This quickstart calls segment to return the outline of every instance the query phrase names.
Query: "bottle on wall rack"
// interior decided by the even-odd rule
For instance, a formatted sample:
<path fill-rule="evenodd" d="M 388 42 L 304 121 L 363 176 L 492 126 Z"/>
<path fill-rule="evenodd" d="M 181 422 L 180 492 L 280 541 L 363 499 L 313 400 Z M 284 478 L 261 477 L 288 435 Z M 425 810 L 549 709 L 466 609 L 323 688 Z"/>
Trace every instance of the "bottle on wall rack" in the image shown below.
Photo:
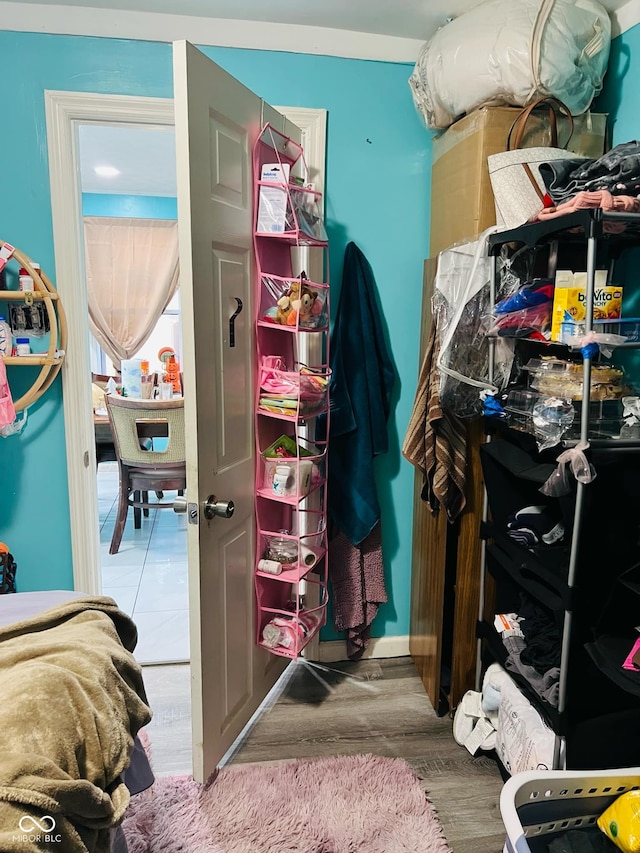
<path fill-rule="evenodd" d="M 20 337 L 16 339 L 16 345 L 15 350 L 17 356 L 26 356 L 31 354 L 30 338 L 26 337 Z"/>
<path fill-rule="evenodd" d="M 34 291 L 34 281 L 32 277 L 26 268 L 21 267 L 19 271 L 19 289 L 24 292 L 30 292 Z"/>
<path fill-rule="evenodd" d="M 0 356 L 12 356 L 12 331 L 4 315 L 0 315 Z"/>

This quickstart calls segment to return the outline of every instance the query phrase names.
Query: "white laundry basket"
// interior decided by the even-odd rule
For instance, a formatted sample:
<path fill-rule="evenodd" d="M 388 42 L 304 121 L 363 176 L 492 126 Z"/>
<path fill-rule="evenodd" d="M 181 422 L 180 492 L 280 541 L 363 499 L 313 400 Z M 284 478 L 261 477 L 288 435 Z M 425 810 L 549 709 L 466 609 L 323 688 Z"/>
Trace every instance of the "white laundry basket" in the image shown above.
<path fill-rule="evenodd" d="M 597 819 L 614 800 L 627 791 L 640 788 L 640 767 L 598 771 L 529 771 L 513 775 L 505 784 L 500 795 L 500 810 L 507 834 L 504 849 L 505 853 L 541 853 L 546 850 L 554 835 L 595 825 Z"/>

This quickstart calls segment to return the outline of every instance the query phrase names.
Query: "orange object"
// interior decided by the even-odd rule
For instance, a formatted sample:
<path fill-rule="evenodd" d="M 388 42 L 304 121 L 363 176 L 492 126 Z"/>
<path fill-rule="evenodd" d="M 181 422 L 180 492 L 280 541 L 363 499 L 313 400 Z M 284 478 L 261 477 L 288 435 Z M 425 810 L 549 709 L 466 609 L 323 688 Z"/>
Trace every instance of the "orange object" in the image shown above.
<path fill-rule="evenodd" d="M 5 543 L 1 542 L 0 543 L 0 554 L 4 554 L 9 553 L 9 549 L 7 545 Z"/>
<path fill-rule="evenodd" d="M 174 393 L 180 394 L 181 392 L 180 369 L 179 364 L 176 359 L 175 355 L 169 355 L 165 367 L 164 381 L 172 383 Z"/>

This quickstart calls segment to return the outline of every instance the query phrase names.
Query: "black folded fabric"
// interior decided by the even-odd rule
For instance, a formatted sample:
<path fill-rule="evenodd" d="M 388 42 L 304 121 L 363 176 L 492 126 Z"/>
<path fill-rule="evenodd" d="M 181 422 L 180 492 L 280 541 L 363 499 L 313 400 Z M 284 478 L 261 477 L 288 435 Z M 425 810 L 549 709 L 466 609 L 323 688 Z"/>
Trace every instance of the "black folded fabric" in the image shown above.
<path fill-rule="evenodd" d="M 521 658 L 522 662 L 532 667 L 541 674 L 560 665 L 562 637 L 558 627 L 550 615 L 527 596 L 521 593 L 518 616 L 522 618 L 520 624 L 526 643 L 526 648 L 522 651 Z"/>
<path fill-rule="evenodd" d="M 542 178 L 548 194 L 556 205 L 568 200 L 580 190 L 577 180 L 574 175 L 587 165 L 596 162 L 587 158 L 570 158 L 563 160 L 551 161 L 539 164 L 539 173 Z"/>
<path fill-rule="evenodd" d="M 627 178 L 640 174 L 640 142 L 636 140 L 618 145 L 588 166 L 581 170 L 581 177 L 588 181 L 599 178 L 616 179 L 623 181 Z"/>
<path fill-rule="evenodd" d="M 640 141 L 634 140 L 616 146 L 598 159 L 578 158 L 546 162 L 539 165 L 539 171 L 548 193 L 555 205 L 567 202 L 579 192 L 594 192 L 600 190 L 607 190 L 613 195 L 623 195 L 638 196 L 640 192 Z"/>

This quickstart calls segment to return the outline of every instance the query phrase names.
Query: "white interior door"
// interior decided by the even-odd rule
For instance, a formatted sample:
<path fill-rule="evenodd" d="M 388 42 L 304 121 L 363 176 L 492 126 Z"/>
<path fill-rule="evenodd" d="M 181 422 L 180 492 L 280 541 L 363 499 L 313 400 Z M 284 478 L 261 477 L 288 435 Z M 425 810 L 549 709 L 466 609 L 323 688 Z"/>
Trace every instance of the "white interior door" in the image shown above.
<path fill-rule="evenodd" d="M 252 149 L 263 122 L 269 121 L 299 141 L 301 131 L 188 42 L 174 42 L 174 90 L 185 395 L 185 422 L 187 437 L 187 501 L 197 517 L 190 518 L 188 541 L 194 778 L 202 780 L 211 773 L 285 668 L 286 660 L 269 654 L 256 646 L 253 577 L 255 534 L 254 489 L 254 313 L 255 267 L 252 237 L 253 220 Z M 205 505 L 211 495 L 236 507 L 231 517 L 205 518 Z M 234 341 L 230 335 L 230 320 L 234 314 Z"/>

